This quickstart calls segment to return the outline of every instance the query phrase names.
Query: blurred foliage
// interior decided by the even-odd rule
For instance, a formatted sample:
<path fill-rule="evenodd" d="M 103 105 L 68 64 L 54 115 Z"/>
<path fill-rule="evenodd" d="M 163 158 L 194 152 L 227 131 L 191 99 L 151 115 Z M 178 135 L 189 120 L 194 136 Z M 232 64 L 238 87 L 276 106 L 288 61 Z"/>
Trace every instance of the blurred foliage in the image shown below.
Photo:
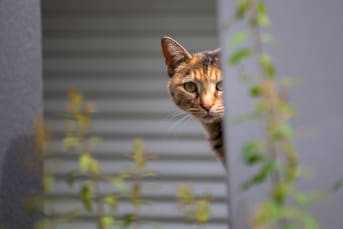
<path fill-rule="evenodd" d="M 196 198 L 193 190 L 188 186 L 179 186 L 176 191 L 176 195 L 179 206 L 180 209 L 187 220 L 193 223 L 199 224 L 203 224 L 207 223 L 210 217 L 211 211 L 211 202 L 209 197 L 206 197 Z"/>
<path fill-rule="evenodd" d="M 343 185 L 343 177 L 339 179 L 335 182 L 335 183 L 333 187 L 334 191 L 338 191 L 338 190 L 342 189 Z"/>
<path fill-rule="evenodd" d="M 44 217 L 36 223 L 36 229 L 43 229 L 52 228 L 53 224 L 57 222 L 67 222 L 81 216 L 85 213 L 97 216 L 97 229 L 114 228 L 127 228 L 132 225 L 139 226 L 140 214 L 140 207 L 148 203 L 142 199 L 143 178 L 149 176 L 154 176 L 158 173 L 148 168 L 148 162 L 156 157 L 144 153 L 144 143 L 140 138 L 133 141 L 133 152 L 127 155 L 129 159 L 129 165 L 117 175 L 109 176 L 102 172 L 101 163 L 96 159 L 96 155 L 91 152 L 103 142 L 99 137 L 90 135 L 91 121 L 91 115 L 95 110 L 94 104 L 85 102 L 82 94 L 75 90 L 70 90 L 68 94 L 68 100 L 67 109 L 63 116 L 65 124 L 65 137 L 61 140 L 64 149 L 66 153 L 78 156 L 78 162 L 76 167 L 70 171 L 66 171 L 66 175 L 65 181 L 69 186 L 73 186 L 77 183 L 80 187 L 78 195 L 84 211 L 81 209 L 71 209 L 65 213 L 56 215 L 51 208 L 51 201 L 50 194 L 55 182 L 55 175 L 45 167 L 42 180 L 43 189 L 41 195 L 27 197 L 25 204 L 25 208 L 29 211 L 34 211 L 38 209 L 44 213 Z M 35 131 L 37 150 L 44 163 L 50 160 L 57 160 L 62 156 L 57 153 L 53 154 L 49 146 L 52 139 L 51 132 L 47 129 L 46 124 L 42 118 L 35 122 Z M 117 211 L 118 207 L 122 199 L 129 200 L 133 207 L 133 212 L 125 215 L 119 215 Z M 99 186 L 104 183 L 112 184 L 114 192 L 106 193 L 102 193 Z"/>
<path fill-rule="evenodd" d="M 238 0 L 234 20 L 238 23 L 244 23 L 247 28 L 234 34 L 229 42 L 231 53 L 228 62 L 230 66 L 236 66 L 243 77 L 243 82 L 249 84 L 249 94 L 257 103 L 253 111 L 238 118 L 235 122 L 239 123 L 251 120 L 260 120 L 264 122 L 266 137 L 259 139 L 252 139 L 243 146 L 241 152 L 242 160 L 247 166 L 258 167 L 255 173 L 241 185 L 243 190 L 248 190 L 257 185 L 268 182 L 272 183 L 266 200 L 257 205 L 249 221 L 250 227 L 256 229 L 268 228 L 289 229 L 316 229 L 320 227 L 316 219 L 308 209 L 313 201 L 318 200 L 318 196 L 300 192 L 295 188 L 300 172 L 297 153 L 293 143 L 294 131 L 288 120 L 294 117 L 295 111 L 287 99 L 284 88 L 293 85 L 292 80 L 283 77 L 280 81 L 277 77 L 277 71 L 271 56 L 266 53 L 263 46 L 274 41 L 273 37 L 265 32 L 272 23 L 268 15 L 268 7 L 262 0 Z M 253 81 L 255 74 L 250 74 L 244 68 L 244 63 L 249 60 L 256 60 L 260 75 L 258 82 Z M 343 182 L 338 182 L 338 188 Z M 251 41 L 253 45 L 246 45 Z"/>
<path fill-rule="evenodd" d="M 71 171 L 66 171 L 65 182 L 71 187 L 77 184 L 79 186 L 78 199 L 84 209 L 70 209 L 63 213 L 56 215 L 53 210 L 50 195 L 55 183 L 56 175 L 45 167 L 42 179 L 42 193 L 38 196 L 29 196 L 25 202 L 25 208 L 30 211 L 40 210 L 45 215 L 36 223 L 36 229 L 44 229 L 51 228 L 57 222 L 68 222 L 86 214 L 95 215 L 97 218 L 97 229 L 114 228 L 127 228 L 131 226 L 140 227 L 140 223 L 141 206 L 150 203 L 142 198 L 142 194 L 144 178 L 151 176 L 157 176 L 157 172 L 148 168 L 148 162 L 157 158 L 153 155 L 144 152 L 144 141 L 136 138 L 133 142 L 133 152 L 126 155 L 129 160 L 129 164 L 116 175 L 110 177 L 102 171 L 101 163 L 96 158 L 96 154 L 91 153 L 94 149 L 102 144 L 102 140 L 96 136 L 91 136 L 90 131 L 92 121 L 90 116 L 95 110 L 94 104 L 85 102 L 82 94 L 74 89 L 68 92 L 68 99 L 67 110 L 63 114 L 63 118 L 65 125 L 65 135 L 61 141 L 65 153 L 71 154 L 77 156 L 78 160 L 77 165 Z M 210 214 L 210 198 L 195 198 L 192 190 L 186 186 L 182 186 L 177 189 L 177 195 L 178 205 L 182 210 L 186 218 L 191 221 L 198 224 L 203 224 L 208 221 Z M 52 139 L 51 131 L 49 131 L 44 120 L 41 118 L 35 122 L 35 126 L 37 151 L 44 164 L 50 160 L 58 161 L 62 154 L 56 153 L 52 153 L 49 146 Z M 121 200 L 127 200 L 133 205 L 133 211 L 125 215 L 119 215 L 117 211 L 120 204 Z M 113 192 L 104 194 L 100 189 L 100 184 L 108 183 L 113 186 Z M 151 227 L 160 227 L 155 223 L 151 223 Z"/>

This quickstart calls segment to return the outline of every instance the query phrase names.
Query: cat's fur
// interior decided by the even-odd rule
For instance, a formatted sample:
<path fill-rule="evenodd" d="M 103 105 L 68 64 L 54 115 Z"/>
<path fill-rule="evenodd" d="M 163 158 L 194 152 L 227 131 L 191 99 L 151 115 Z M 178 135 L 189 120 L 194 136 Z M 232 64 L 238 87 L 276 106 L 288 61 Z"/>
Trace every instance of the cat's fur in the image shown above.
<path fill-rule="evenodd" d="M 196 53 L 192 53 L 188 51 L 176 41 L 168 36 L 161 39 L 162 50 L 165 58 L 167 68 L 167 72 L 169 76 L 168 87 L 170 95 L 177 106 L 199 120 L 205 129 L 208 135 L 208 139 L 211 147 L 221 161 L 225 166 L 225 155 L 223 143 L 223 139 L 222 122 L 224 113 L 223 96 L 221 81 L 222 79 L 220 67 L 220 50 L 206 51 Z"/>

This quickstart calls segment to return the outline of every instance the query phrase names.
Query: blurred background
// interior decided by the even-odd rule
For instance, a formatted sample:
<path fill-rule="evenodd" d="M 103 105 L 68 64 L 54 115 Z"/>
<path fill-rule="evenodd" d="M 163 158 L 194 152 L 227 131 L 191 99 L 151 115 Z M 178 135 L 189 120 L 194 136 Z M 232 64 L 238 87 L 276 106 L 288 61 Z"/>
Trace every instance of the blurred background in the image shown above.
<path fill-rule="evenodd" d="M 210 150 L 199 123 L 181 116 L 167 94 L 167 76 L 160 47 L 160 39 L 164 34 L 173 37 L 191 51 L 196 51 L 223 47 L 224 64 L 230 53 L 227 43 L 233 33 L 243 29 L 242 25 L 232 28 L 226 27 L 235 10 L 235 0 L 71 0 L 1 0 L 0 5 L 0 134 L 0 227 L 10 228 L 33 229 L 34 218 L 23 211 L 22 207 L 28 195 L 40 190 L 40 174 L 29 172 L 24 165 L 27 156 L 31 157 L 34 150 L 32 124 L 42 112 L 53 133 L 52 151 L 59 159 L 46 162 L 46 168 L 56 178 L 48 198 L 51 203 L 51 211 L 54 216 L 65 216 L 69 209 L 81 209 L 78 216 L 72 222 L 60 221 L 53 225 L 57 228 L 95 228 L 97 223 L 97 212 L 87 213 L 80 200 L 81 183 L 88 179 L 76 179 L 71 187 L 66 182 L 70 177 L 69 170 L 79 166 L 78 158 L 66 152 L 63 146 L 65 126 L 63 113 L 66 108 L 68 90 L 72 88 L 79 90 L 87 101 L 92 102 L 95 112 L 92 116 L 90 135 L 100 137 L 104 142 L 92 150 L 92 154 L 101 164 L 103 173 L 109 176 L 115 176 L 132 167 L 132 160 L 126 156 L 134 151 L 134 140 L 139 137 L 143 140 L 145 152 L 155 155 L 155 159 L 147 162 L 146 167 L 157 173 L 152 176 L 146 177 L 139 191 L 150 204 L 142 205 L 140 212 L 141 228 L 151 228 L 150 222 L 156 222 L 164 228 L 197 228 L 198 224 L 191 224 L 178 204 L 179 187 L 190 187 L 196 198 L 205 196 L 210 203 L 209 217 L 204 226 L 213 229 L 227 228 L 228 218 L 225 172 Z M 309 179 L 302 179 L 298 186 L 304 191 L 316 189 L 328 194 L 324 201 L 314 204 L 312 209 L 324 229 L 339 229 L 343 222 L 342 213 L 342 190 L 332 192 L 333 184 L 343 176 L 343 147 L 341 133 L 343 122 L 342 96 L 343 46 L 339 45 L 343 38 L 342 19 L 343 0 L 286 1 L 266 0 L 272 24 L 270 31 L 277 43 L 270 51 L 280 75 L 284 75 L 300 83 L 286 93 L 299 115 L 293 122 L 298 134 L 296 144 L 300 157 L 300 163 L 312 171 Z M 230 205 L 232 221 L 238 229 L 247 229 L 244 224 L 252 207 L 266 196 L 266 187 L 260 187 L 248 193 L 240 193 L 240 183 L 252 173 L 241 163 L 240 152 L 244 142 L 261 134 L 260 125 L 235 125 L 227 129 L 227 150 L 230 154 Z M 238 71 L 223 64 L 227 110 L 226 121 L 250 110 L 254 103 L 239 78 L 235 77 Z M 129 200 L 122 200 L 118 206 L 118 214 L 124 216 L 136 210 Z M 104 182 L 100 182 L 99 189 L 102 194 L 112 193 L 113 185 Z"/>
<path fill-rule="evenodd" d="M 83 0 L 42 0 L 44 109 L 47 121 L 57 135 L 61 137 L 65 127 L 63 117 L 57 115 L 65 109 L 67 89 L 74 88 L 83 93 L 85 99 L 94 103 L 96 111 L 93 116 L 91 133 L 103 139 L 103 143 L 93 151 L 99 160 L 105 173 L 117 174 L 128 166 L 125 154 L 133 150 L 133 140 L 138 137 L 144 139 L 145 151 L 158 156 L 157 160 L 149 162 L 148 167 L 157 171 L 157 176 L 148 178 L 142 183 L 143 198 L 152 202 L 152 206 L 146 206 L 142 209 L 141 220 L 152 221 L 162 224 L 164 228 L 192 228 L 196 226 L 185 223 L 183 216 L 178 208 L 175 198 L 177 186 L 186 184 L 193 188 L 197 195 L 205 194 L 211 196 L 212 201 L 209 228 L 226 228 L 225 172 L 210 150 L 201 127 L 198 123 L 181 115 L 169 97 L 167 90 L 168 77 L 165 70 L 165 64 L 160 45 L 160 39 L 164 34 L 173 37 L 190 50 L 197 51 L 219 48 L 216 2 L 205 0 L 174 1 L 162 0 L 133 0 L 105 1 Z M 60 176 L 53 190 L 53 195 L 56 199 L 55 203 L 56 215 L 76 205 L 69 198 L 63 202 L 63 197 L 74 197 L 74 202 L 78 202 L 78 184 L 72 190 L 65 182 L 66 172 L 76 165 L 78 159 L 65 156 L 52 170 Z M 84 220 L 76 220 L 68 228 L 94 228 L 97 218 L 88 217 Z M 119 205 L 119 214 L 123 215 L 133 210 L 129 203 Z M 102 185 L 102 191 L 109 193 L 114 189 L 111 185 Z"/>

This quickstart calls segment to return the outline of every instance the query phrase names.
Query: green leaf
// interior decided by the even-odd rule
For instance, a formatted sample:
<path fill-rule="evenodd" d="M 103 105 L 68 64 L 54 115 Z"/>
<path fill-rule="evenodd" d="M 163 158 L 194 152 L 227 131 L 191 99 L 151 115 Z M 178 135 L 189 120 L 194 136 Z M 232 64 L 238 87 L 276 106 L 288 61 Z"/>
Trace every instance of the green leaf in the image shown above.
<path fill-rule="evenodd" d="M 304 229 L 320 229 L 320 227 L 316 218 L 312 215 L 308 213 L 304 215 Z"/>
<path fill-rule="evenodd" d="M 100 172 L 100 163 L 99 165 L 98 161 L 91 157 L 89 162 L 89 166 L 90 172 L 91 170 L 94 174 L 98 175 Z"/>
<path fill-rule="evenodd" d="M 293 137 L 293 129 L 288 123 L 284 123 L 281 125 L 275 130 L 274 131 L 272 135 L 273 139 L 274 140 L 289 139 Z"/>
<path fill-rule="evenodd" d="M 127 228 L 134 222 L 136 218 L 134 214 L 126 214 L 123 218 L 123 228 Z"/>
<path fill-rule="evenodd" d="M 83 185 L 80 192 L 81 200 L 86 211 L 87 210 L 88 212 L 92 212 L 93 210 L 92 202 L 91 201 L 92 192 L 92 188 L 89 183 L 88 185 L 87 183 L 85 184 L 83 184 Z"/>
<path fill-rule="evenodd" d="M 342 177 L 337 181 L 336 182 L 333 187 L 334 191 L 339 191 L 343 186 L 343 177 Z"/>
<path fill-rule="evenodd" d="M 267 54 L 261 54 L 260 59 L 260 63 L 263 65 L 268 65 L 272 62 L 271 57 Z"/>
<path fill-rule="evenodd" d="M 268 77 L 273 78 L 275 76 L 275 72 L 276 72 L 275 68 L 272 62 L 272 60 L 270 56 L 266 54 L 262 54 L 259 59 L 261 67 L 262 67 L 264 71 L 267 75 Z"/>
<path fill-rule="evenodd" d="M 282 203 L 285 199 L 285 197 L 290 193 L 292 186 L 287 183 L 280 183 L 274 187 L 273 194 L 273 198 L 276 203 Z"/>
<path fill-rule="evenodd" d="M 111 180 L 112 183 L 120 194 L 126 196 L 127 196 L 129 191 L 128 187 L 124 181 L 123 178 L 119 177 L 117 177 Z"/>
<path fill-rule="evenodd" d="M 231 65 L 235 65 L 239 63 L 245 59 L 246 59 L 252 56 L 253 52 L 251 49 L 247 48 L 242 48 L 244 49 L 240 49 L 232 54 L 229 59 L 229 64 Z"/>
<path fill-rule="evenodd" d="M 272 222 L 276 219 L 281 215 L 281 210 L 280 205 L 279 205 L 272 201 L 266 201 L 258 204 L 255 211 L 257 212 L 253 218 L 253 220 L 252 224 L 258 228 L 263 228 Z"/>
<path fill-rule="evenodd" d="M 270 20 L 267 15 L 263 13 L 259 13 L 257 16 L 257 22 L 261 27 L 265 27 L 270 26 L 271 23 Z"/>
<path fill-rule="evenodd" d="M 251 87 L 250 90 L 250 95 L 254 97 L 260 96 L 261 95 L 263 91 L 260 85 L 255 85 Z"/>
<path fill-rule="evenodd" d="M 106 215 L 104 217 L 103 215 L 100 219 L 101 228 L 107 228 L 113 226 L 115 224 L 115 220 L 112 216 Z"/>
<path fill-rule="evenodd" d="M 247 40 L 250 35 L 251 34 L 247 31 L 241 31 L 237 33 L 232 36 L 229 42 L 229 48 L 234 48 L 236 47 L 243 42 Z"/>
<path fill-rule="evenodd" d="M 257 163 L 262 161 L 264 158 L 262 154 L 261 156 L 260 149 L 260 143 L 257 141 L 251 141 L 244 145 L 242 152 L 243 161 L 248 165 L 253 165 Z"/>
<path fill-rule="evenodd" d="M 89 154 L 91 153 L 84 153 L 80 155 L 79 162 L 79 171 L 82 173 L 86 173 L 89 171 L 93 172 L 95 174 L 99 174 L 100 172 L 100 166 L 98 162 Z"/>
<path fill-rule="evenodd" d="M 266 162 L 254 176 L 242 184 L 242 189 L 245 190 L 249 189 L 251 186 L 260 184 L 261 183 L 275 170 L 275 162 L 272 160 L 270 160 Z"/>
<path fill-rule="evenodd" d="M 256 106 L 256 113 L 262 114 L 266 112 L 268 110 L 269 104 L 265 102 L 261 101 L 263 102 L 258 103 Z"/>
<path fill-rule="evenodd" d="M 311 196 L 308 195 L 304 193 L 297 193 L 294 198 L 295 198 L 295 201 L 300 205 L 305 208 L 308 208 L 312 202 L 312 200 Z"/>
<path fill-rule="evenodd" d="M 90 154 L 88 153 L 84 153 L 80 155 L 79 160 L 79 171 L 82 173 L 86 173 L 88 171 L 90 162 Z"/>
<path fill-rule="evenodd" d="M 266 4 L 262 2 L 258 2 L 257 5 L 257 9 L 258 13 L 262 14 L 266 14 L 267 10 Z"/>
<path fill-rule="evenodd" d="M 250 5 L 250 1 L 248 0 L 239 0 L 237 5 L 236 14 L 236 18 L 240 19 L 244 17 L 246 15 L 246 11 L 247 12 Z"/>
<path fill-rule="evenodd" d="M 206 223 L 208 221 L 210 214 L 210 205 L 209 201 L 205 200 L 200 200 L 196 202 L 195 207 L 196 207 L 195 211 L 196 211 L 194 215 L 195 219 L 198 223 Z"/>
<path fill-rule="evenodd" d="M 188 186 L 179 186 L 176 191 L 176 195 L 178 202 L 180 202 L 182 204 L 189 204 L 193 202 L 194 198 L 194 194 L 192 189 Z"/>
<path fill-rule="evenodd" d="M 113 195 L 109 196 L 107 196 L 104 198 L 104 202 L 113 209 L 116 208 L 117 204 L 118 200 L 117 202 L 117 197 Z"/>
<path fill-rule="evenodd" d="M 270 201 L 272 202 L 267 202 L 265 205 L 265 214 L 268 216 L 266 217 L 273 220 L 279 217 L 281 213 L 282 208 L 280 208 L 280 205 L 275 203 L 275 202 Z"/>

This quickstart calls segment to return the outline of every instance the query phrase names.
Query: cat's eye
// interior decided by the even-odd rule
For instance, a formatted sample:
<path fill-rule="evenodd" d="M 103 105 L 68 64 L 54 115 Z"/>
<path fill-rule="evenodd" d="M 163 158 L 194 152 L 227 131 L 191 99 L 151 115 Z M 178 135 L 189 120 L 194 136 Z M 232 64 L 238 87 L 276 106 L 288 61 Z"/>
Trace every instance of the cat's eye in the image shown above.
<path fill-rule="evenodd" d="M 197 91 L 197 87 L 195 83 L 191 82 L 187 82 L 183 84 L 184 89 L 188 92 L 193 93 L 195 93 Z"/>
<path fill-rule="evenodd" d="M 216 85 L 216 90 L 221 91 L 222 91 L 222 81 L 219 81 Z"/>

